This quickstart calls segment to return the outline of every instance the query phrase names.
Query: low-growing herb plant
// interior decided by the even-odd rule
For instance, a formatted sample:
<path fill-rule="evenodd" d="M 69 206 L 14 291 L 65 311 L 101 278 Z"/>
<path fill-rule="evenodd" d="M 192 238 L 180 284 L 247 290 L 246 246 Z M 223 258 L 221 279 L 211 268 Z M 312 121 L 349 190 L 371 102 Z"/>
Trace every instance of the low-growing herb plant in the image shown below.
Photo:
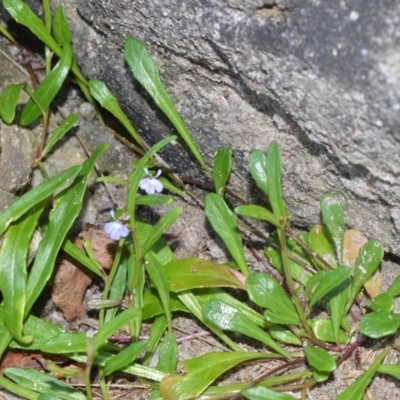
<path fill-rule="evenodd" d="M 14 123 L 20 91 L 25 90 L 30 97 L 19 117 L 20 124 L 28 125 L 42 117 L 43 133 L 35 154 L 34 165 L 44 170 L 42 161 L 77 121 L 77 114 L 69 115 L 47 139 L 47 122 L 51 104 L 69 75 L 73 74 L 88 101 L 96 101 L 118 119 L 143 151 L 127 179 L 123 182 L 111 177 L 100 177 L 97 182 L 122 183 L 127 187 L 127 202 L 123 209 L 110 211 L 110 220 L 103 229 L 117 244 L 113 265 L 107 274 L 101 269 L 89 246 L 83 251 L 70 242 L 67 235 L 81 210 L 88 181 L 97 160 L 108 147 L 100 145 L 82 165 L 72 167 L 28 190 L 0 214 L 0 284 L 2 299 L 0 310 L 0 355 L 4 356 L 9 349 L 19 349 L 25 352 L 41 352 L 43 356 L 60 355 L 85 366 L 83 374 L 85 390 L 81 391 L 66 382 L 70 372 L 53 364 L 52 369 L 58 376 L 28 368 L 8 367 L 1 370 L 0 386 L 26 399 L 93 399 L 93 382 L 99 382 L 102 398 L 109 398 L 108 384 L 120 373 L 139 378 L 151 388 L 151 399 L 178 399 L 292 399 L 296 391 L 303 399 L 312 387 L 328 380 L 342 363 L 360 347 L 365 338 L 378 339 L 379 353 L 361 376 L 338 395 L 337 399 L 361 399 L 375 374 L 381 373 L 400 378 L 400 364 L 383 364 L 390 349 L 399 350 L 387 337 L 397 332 L 400 324 L 400 315 L 392 312 L 395 298 L 400 295 L 400 277 L 396 278 L 387 291 L 369 299 L 364 294 L 384 255 L 382 243 L 375 239 L 355 248 L 352 239 L 361 232 L 346 229 L 342 207 L 334 194 L 327 194 L 321 199 L 320 208 L 323 224 L 314 226 L 306 233 L 298 235 L 292 230 L 281 187 L 281 157 L 278 145 L 273 140 L 266 153 L 255 149 L 249 156 L 249 171 L 271 208 L 242 203 L 232 210 L 226 201 L 233 149 L 228 147 L 217 150 L 213 170 L 208 167 L 160 80 L 157 67 L 141 42 L 133 38 L 126 39 L 124 56 L 133 74 L 172 123 L 205 172 L 213 179 L 215 191 L 204 198 L 205 215 L 231 256 L 232 262 L 224 265 L 197 258 L 177 259 L 163 236 L 181 215 L 182 207 L 174 207 L 153 226 L 137 217 L 137 207 L 173 203 L 173 198 L 161 193 L 166 189 L 179 195 L 186 189 L 179 178 L 167 168 L 157 153 L 177 137 L 168 137 L 150 147 L 138 134 L 104 83 L 96 80 L 87 81 L 81 73 L 73 55 L 70 30 L 61 6 L 51 15 L 48 1 L 44 1 L 45 24 L 20 0 L 3 0 L 3 5 L 17 22 L 26 26 L 44 43 L 48 62 L 55 55 L 59 60 L 34 91 L 25 83 L 16 83 L 3 89 L 0 98 L 0 115 L 5 124 Z M 61 249 L 104 281 L 102 299 L 95 307 L 99 309 L 97 331 L 70 332 L 33 314 L 32 308 L 52 275 Z M 184 361 L 178 369 L 179 352 L 174 330 L 174 316 L 177 311 L 189 314 L 226 345 L 229 351 L 213 351 Z M 272 270 L 254 271 L 249 265 L 244 241 L 243 220 L 254 219 L 274 228 L 275 233 L 266 239 L 263 250 Z M 219 383 L 220 377 L 243 363 L 280 360 L 279 366 L 249 382 Z M 40 231 L 43 237 L 30 266 L 27 255 L 35 231 Z M 111 340 L 123 326 L 128 326 L 128 344 L 118 346 Z M 145 340 L 140 339 L 144 320 L 151 322 L 150 337 Z M 51 210 L 44 222 L 40 219 L 49 205 Z M 158 364 L 149 367 L 154 354 L 158 354 Z M 254 351 L 245 350 L 242 343 L 252 343 Z M 11 40 L 11 35 L 2 28 L 1 32 Z"/>

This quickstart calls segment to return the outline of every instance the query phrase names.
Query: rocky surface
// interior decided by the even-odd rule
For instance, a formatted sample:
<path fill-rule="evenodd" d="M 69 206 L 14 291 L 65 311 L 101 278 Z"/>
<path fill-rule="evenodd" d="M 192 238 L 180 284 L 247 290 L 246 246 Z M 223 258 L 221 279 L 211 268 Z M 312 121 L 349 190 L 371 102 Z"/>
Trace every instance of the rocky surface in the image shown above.
<path fill-rule="evenodd" d="M 104 80 L 119 100 L 139 131 L 152 143 L 174 131 L 143 90 L 133 80 L 123 60 L 121 51 L 125 37 L 133 36 L 145 42 L 160 67 L 161 77 L 200 148 L 210 163 L 217 146 L 232 145 L 235 150 L 235 174 L 232 180 L 235 191 L 249 199 L 253 196 L 252 185 L 246 170 L 249 151 L 256 148 L 266 150 L 271 140 L 276 139 L 281 147 L 284 169 L 284 191 L 294 223 L 306 227 L 319 220 L 318 204 L 323 193 L 329 191 L 338 195 L 344 207 L 348 224 L 382 240 L 387 250 L 400 256 L 400 189 L 397 178 L 400 172 L 399 116 L 400 100 L 400 74 L 398 65 L 400 5 L 388 0 L 378 2 L 361 0 L 328 3 L 312 0 L 261 1 L 181 1 L 155 2 L 124 0 L 117 2 L 106 0 L 56 0 L 52 4 L 63 3 L 73 27 L 76 56 L 85 74 L 90 77 Z M 165 156 L 178 172 L 196 175 L 197 168 L 179 146 Z"/>

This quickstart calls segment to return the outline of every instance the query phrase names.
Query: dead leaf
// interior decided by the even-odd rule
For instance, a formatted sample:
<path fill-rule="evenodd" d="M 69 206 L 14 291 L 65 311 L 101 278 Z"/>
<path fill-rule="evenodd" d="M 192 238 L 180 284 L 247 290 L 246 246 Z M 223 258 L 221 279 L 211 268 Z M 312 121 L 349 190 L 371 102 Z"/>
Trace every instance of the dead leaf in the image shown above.
<path fill-rule="evenodd" d="M 85 315 L 85 310 L 83 306 L 83 300 L 86 289 L 91 283 L 93 275 L 90 271 L 66 255 L 61 260 L 54 276 L 52 290 L 52 299 L 54 303 L 62 312 L 67 321 L 72 321 Z M 112 265 L 117 246 L 115 242 L 109 238 L 100 227 L 87 224 L 84 230 L 75 241 L 74 243 L 78 248 L 83 249 L 82 238 L 88 239 L 92 247 L 97 260 L 98 260 L 104 269 L 109 269 Z"/>
<path fill-rule="evenodd" d="M 1 369 L 9 367 L 28 368 L 34 368 L 44 372 L 43 365 L 45 365 L 45 362 L 41 353 L 27 353 L 19 351 L 11 350 L 6 353 L 5 357 L 1 360 Z"/>

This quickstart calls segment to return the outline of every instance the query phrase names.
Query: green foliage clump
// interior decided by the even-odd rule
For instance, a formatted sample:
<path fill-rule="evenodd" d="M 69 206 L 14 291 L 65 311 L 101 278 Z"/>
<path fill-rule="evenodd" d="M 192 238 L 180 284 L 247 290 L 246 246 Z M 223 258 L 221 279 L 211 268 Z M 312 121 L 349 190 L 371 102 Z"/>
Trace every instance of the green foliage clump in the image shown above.
<path fill-rule="evenodd" d="M 124 55 L 135 79 L 145 88 L 159 108 L 164 112 L 206 173 L 213 179 L 215 191 L 204 198 L 205 216 L 225 245 L 232 259 L 228 266 L 196 258 L 176 259 L 163 236 L 181 215 L 182 207 L 174 207 L 153 226 L 137 218 L 136 207 L 173 203 L 172 198 L 150 190 L 150 194 L 139 194 L 139 187 L 145 188 L 144 179 L 158 179 L 158 175 L 145 177 L 148 168 L 165 168 L 157 153 L 177 137 L 171 136 L 150 147 L 138 134 L 105 84 L 96 80 L 87 81 L 80 71 L 72 51 L 69 27 L 62 6 L 51 15 L 48 4 L 44 0 L 45 24 L 20 0 L 3 0 L 3 5 L 17 22 L 28 27 L 46 46 L 48 67 L 53 56 L 59 60 L 34 91 L 25 83 L 17 83 L 3 89 L 0 99 L 0 116 L 5 123 L 12 124 L 16 117 L 16 108 L 22 89 L 30 96 L 19 118 L 20 125 L 28 125 L 41 117 L 44 127 L 49 116 L 49 108 L 68 76 L 73 75 L 86 98 L 111 112 L 129 132 L 142 154 L 125 181 L 116 181 L 111 177 L 100 177 L 97 182 L 123 183 L 128 192 L 125 210 L 116 210 L 110 228 L 115 229 L 118 248 L 109 275 L 104 272 L 88 247 L 84 253 L 67 239 L 70 228 L 80 213 L 89 178 L 99 157 L 108 147 L 100 145 L 82 165 L 70 168 L 29 190 L 0 214 L 0 283 L 2 298 L 0 309 L 0 357 L 9 349 L 63 356 L 84 365 L 85 394 L 53 376 L 32 369 L 4 368 L 0 377 L 0 386 L 25 398 L 91 399 L 94 370 L 104 399 L 109 398 L 107 382 L 120 372 L 142 379 L 152 390 L 152 399 L 216 399 L 244 397 L 248 399 L 293 399 L 291 395 L 280 392 L 301 391 L 303 398 L 310 388 L 329 379 L 334 371 L 361 345 L 363 336 L 379 339 L 395 333 L 400 326 L 400 315 L 392 312 L 394 300 L 400 293 L 400 278 L 396 279 L 388 290 L 366 303 L 371 312 L 367 313 L 359 306 L 364 287 L 376 272 L 383 257 L 383 245 L 377 240 L 370 240 L 357 250 L 353 258 L 349 259 L 350 246 L 349 235 L 359 233 L 346 230 L 343 210 L 335 194 L 325 194 L 320 203 L 323 225 L 313 226 L 306 234 L 296 235 L 291 228 L 281 184 L 282 163 L 278 144 L 272 141 L 267 152 L 253 151 L 249 158 L 249 171 L 255 183 L 264 194 L 270 208 L 249 204 L 238 205 L 233 211 L 226 201 L 233 149 L 228 147 L 217 150 L 212 170 L 208 167 L 160 80 L 158 69 L 142 43 L 133 38 L 126 39 Z M 34 315 L 31 310 L 52 275 L 61 249 L 104 281 L 97 332 L 68 332 Z M 172 322 L 177 311 L 191 315 L 227 346 L 230 351 L 208 353 L 183 362 L 184 374 L 178 373 L 178 347 Z M 271 265 L 282 278 L 283 284 L 270 273 L 249 269 L 243 237 L 248 217 L 272 226 L 276 233 L 265 240 L 264 252 Z M 363 374 L 340 395 L 337 399 L 361 399 L 370 381 L 377 372 L 400 378 L 400 365 L 382 364 L 393 344 L 389 342 Z M 216 385 L 220 377 L 241 363 L 282 359 L 282 366 L 250 382 Z M 44 134 L 35 154 L 34 166 L 42 167 L 42 161 L 77 121 L 78 115 L 72 114 L 65 119 L 46 141 Z M 170 180 L 162 179 L 162 185 L 172 193 L 182 194 L 187 189 L 176 175 L 168 171 Z M 31 265 L 26 261 L 34 231 L 41 231 L 43 236 Z M 125 326 L 129 328 L 129 344 L 122 348 L 108 340 Z M 239 343 L 248 338 L 262 346 L 262 351 L 244 351 Z M 148 340 L 140 339 L 144 320 L 152 322 Z M 148 367 L 154 354 L 160 355 L 157 367 Z M 45 223 L 40 218 L 50 205 L 51 210 Z M 245 302 L 239 301 L 234 294 L 239 292 L 249 299 Z M 68 371 L 52 366 L 59 374 L 68 376 Z M 363 314 L 360 319 L 355 316 L 357 310 Z"/>

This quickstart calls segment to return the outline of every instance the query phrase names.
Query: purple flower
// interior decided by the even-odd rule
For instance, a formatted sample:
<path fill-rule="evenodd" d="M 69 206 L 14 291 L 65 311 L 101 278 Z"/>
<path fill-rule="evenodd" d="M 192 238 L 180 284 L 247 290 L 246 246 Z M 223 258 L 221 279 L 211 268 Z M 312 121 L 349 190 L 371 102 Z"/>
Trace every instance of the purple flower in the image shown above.
<path fill-rule="evenodd" d="M 121 238 L 127 237 L 130 232 L 128 228 L 124 225 L 124 221 L 126 221 L 130 218 L 129 214 L 128 216 L 121 216 L 121 218 L 117 219 L 116 219 L 115 215 L 114 210 L 110 210 L 110 214 L 112 218 L 112 221 L 105 224 L 104 226 L 104 230 L 107 235 L 112 239 L 114 240 L 118 240 Z"/>
<path fill-rule="evenodd" d="M 164 188 L 163 184 L 157 179 L 160 175 L 162 171 L 160 169 L 158 170 L 156 175 L 152 177 L 146 167 L 144 170 L 147 176 L 141 180 L 139 184 L 140 188 L 146 192 L 148 194 L 153 194 L 162 192 L 163 188 Z"/>

